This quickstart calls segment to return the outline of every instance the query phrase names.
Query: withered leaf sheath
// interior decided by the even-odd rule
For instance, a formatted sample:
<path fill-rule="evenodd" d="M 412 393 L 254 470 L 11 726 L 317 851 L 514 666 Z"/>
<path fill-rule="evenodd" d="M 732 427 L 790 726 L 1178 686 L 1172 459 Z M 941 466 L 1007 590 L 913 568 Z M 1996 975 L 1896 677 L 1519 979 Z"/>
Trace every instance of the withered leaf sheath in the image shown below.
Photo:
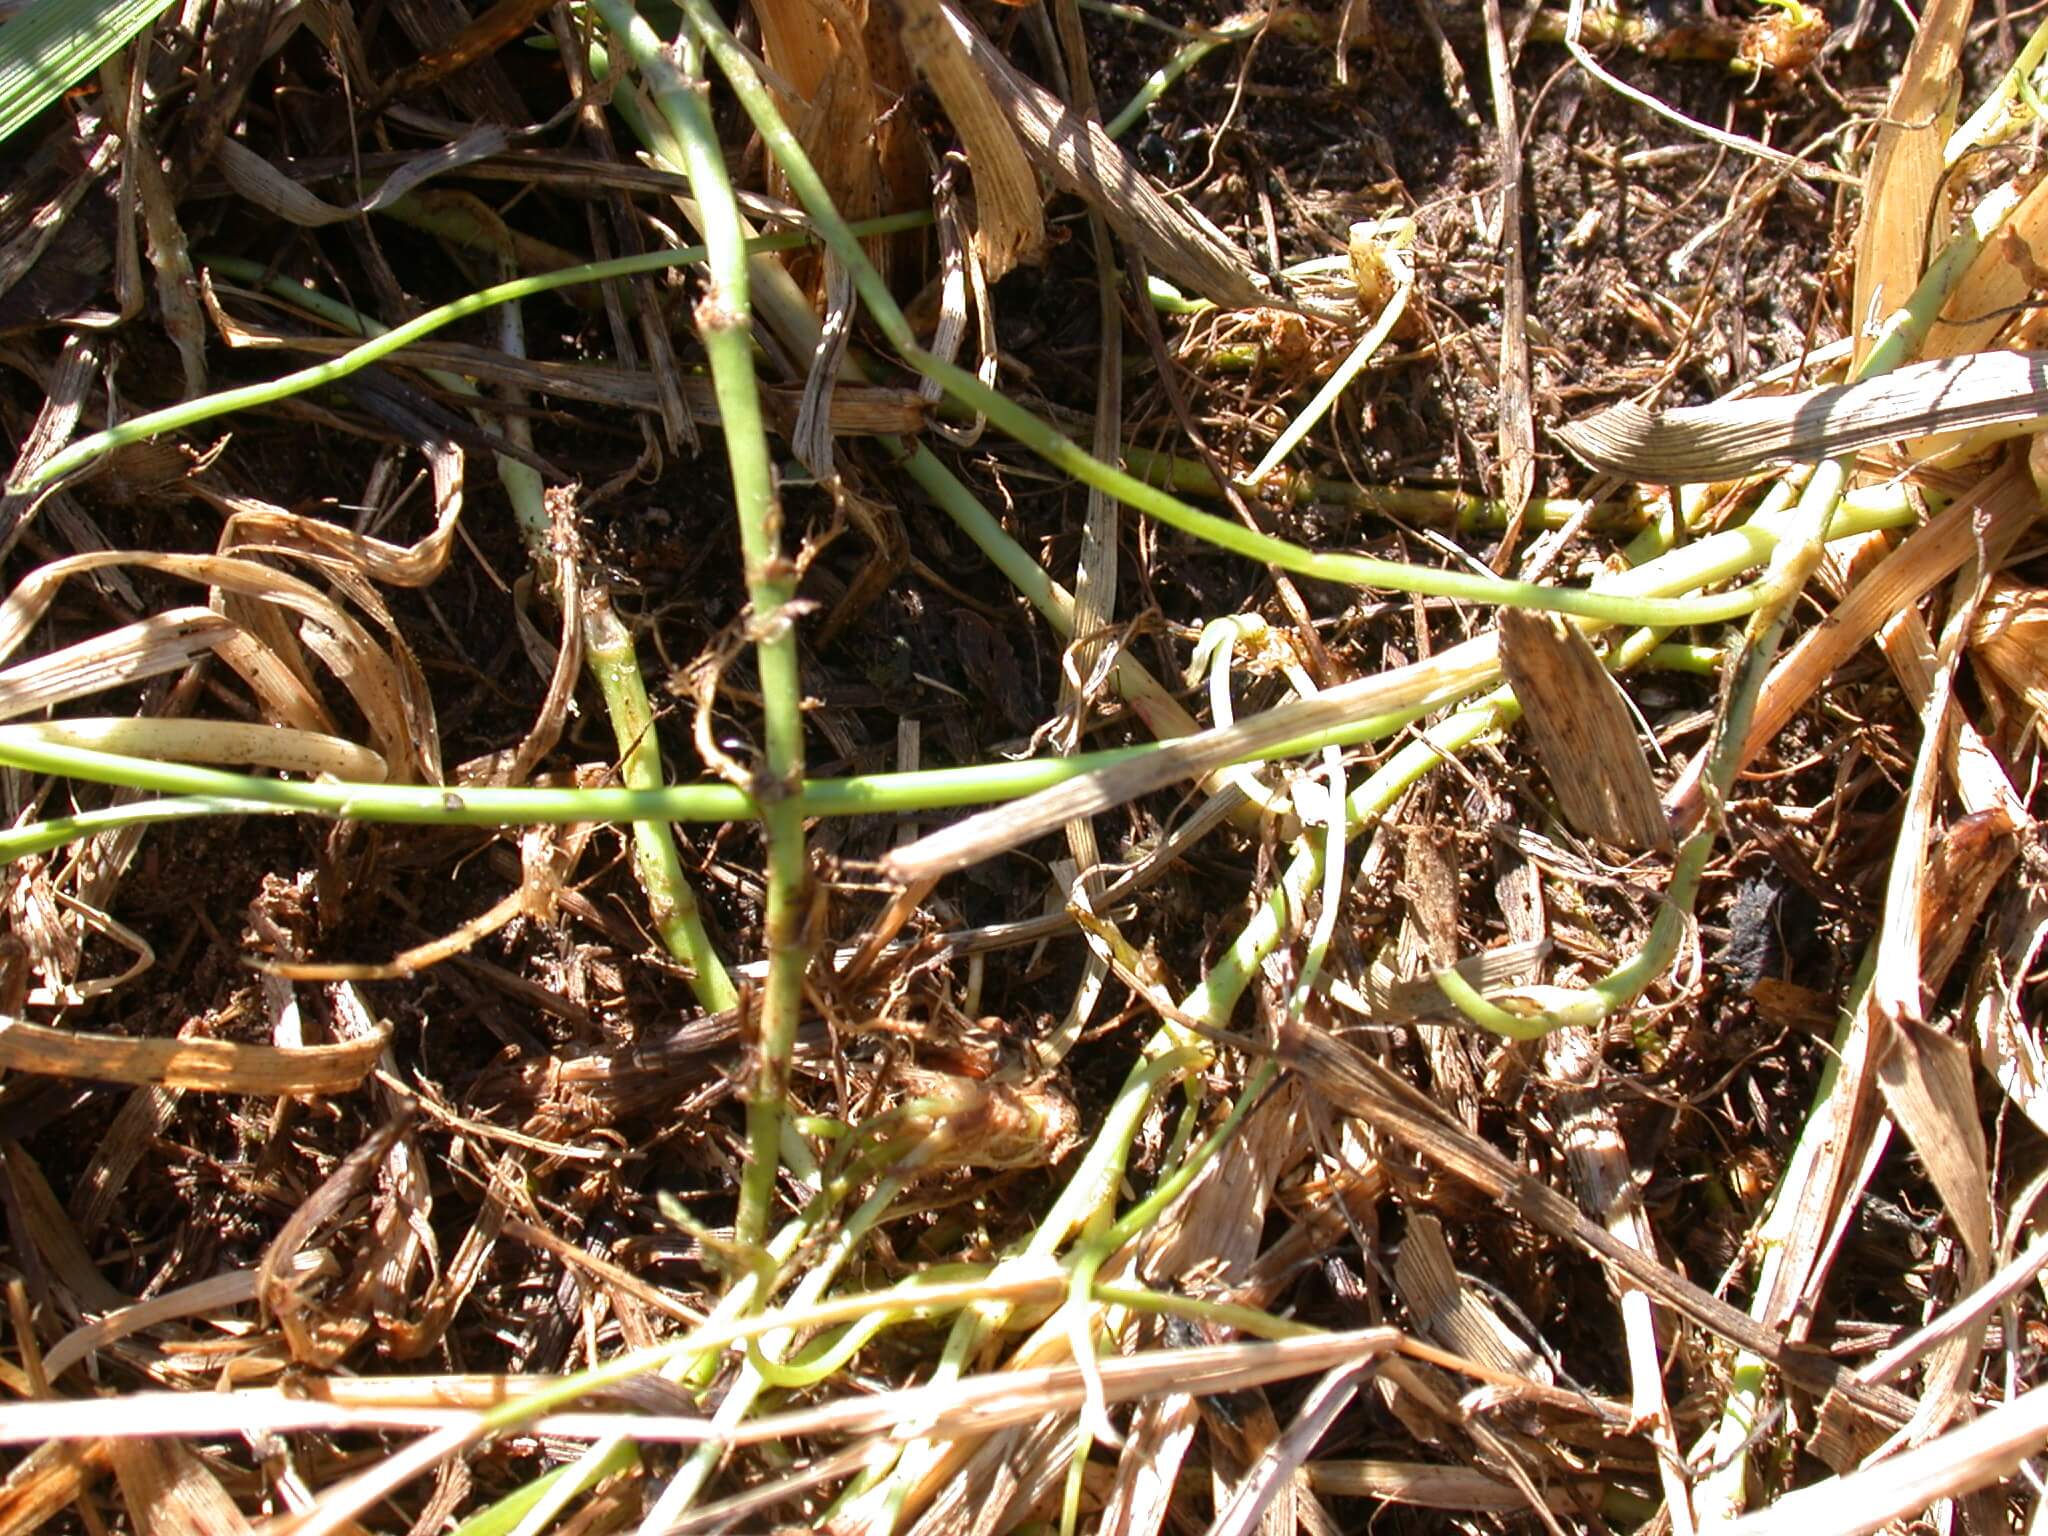
<path fill-rule="evenodd" d="M 2048 413 L 2048 353 L 1989 351 L 1910 365 L 1868 380 L 1785 395 L 1724 399 L 1702 406 L 1653 411 L 1634 403 L 1622 403 L 1560 429 L 1556 436 L 1575 456 L 1599 471 L 1658 484 L 1695 484 L 1734 479 L 1768 465 L 1824 460 L 1905 438 L 1986 429 L 2021 431 Z"/>
<path fill-rule="evenodd" d="M 1631 713 L 1619 687 L 1583 633 L 1563 616 L 1530 610 L 1502 609 L 1498 618 L 1501 666 L 1523 710 L 1531 741 L 1569 825 L 1584 835 L 1633 851 L 1668 850 L 1672 837 Z"/>

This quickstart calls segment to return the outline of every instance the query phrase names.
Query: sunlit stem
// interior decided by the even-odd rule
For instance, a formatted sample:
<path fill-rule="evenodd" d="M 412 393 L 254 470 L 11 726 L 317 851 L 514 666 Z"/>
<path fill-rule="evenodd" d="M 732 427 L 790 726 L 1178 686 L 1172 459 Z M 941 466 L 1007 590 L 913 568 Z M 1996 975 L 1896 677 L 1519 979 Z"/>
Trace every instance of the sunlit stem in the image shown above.
<path fill-rule="evenodd" d="M 773 1198 L 808 948 L 805 933 L 807 873 L 800 791 L 803 765 L 802 697 L 795 630 L 788 606 L 795 593 L 795 567 L 782 550 L 781 513 L 754 369 L 746 236 L 697 70 L 698 48 L 686 33 L 681 68 L 628 0 L 597 0 L 597 10 L 646 83 L 683 159 L 705 244 L 710 283 L 696 310 L 697 327 L 709 360 L 725 440 L 744 559 L 762 700 L 764 772 L 753 786 L 768 851 L 764 927 L 769 972 L 757 1008 L 754 1074 L 747 1102 L 748 1161 L 742 1175 L 734 1238 L 743 1245 L 759 1244 L 766 1234 Z"/>

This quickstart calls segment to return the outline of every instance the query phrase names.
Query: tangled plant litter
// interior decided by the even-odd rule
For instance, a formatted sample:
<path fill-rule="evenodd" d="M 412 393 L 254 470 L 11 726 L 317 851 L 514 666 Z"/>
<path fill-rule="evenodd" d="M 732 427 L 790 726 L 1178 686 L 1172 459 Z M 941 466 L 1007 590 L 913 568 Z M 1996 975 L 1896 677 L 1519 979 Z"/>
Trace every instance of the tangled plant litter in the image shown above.
<path fill-rule="evenodd" d="M 1166 63 L 1118 59 L 1126 11 L 750 6 L 740 34 L 696 0 L 667 38 L 626 0 L 491 7 L 454 36 L 405 5 L 377 36 L 209 7 L 158 29 L 70 102 L 23 98 L 41 151 L 0 205 L 0 296 L 32 301 L 6 534 L 31 561 L 0 614 L 0 761 L 10 765 L 7 1156 L 16 1348 L 0 1526 L 24 1529 L 115 1484 L 137 1530 L 193 1500 L 230 1525 L 287 1509 L 296 1530 L 346 1530 L 388 1500 L 419 1528 L 528 1531 L 798 1519 L 842 1530 L 1327 1523 L 1317 1499 L 1450 1500 L 1531 1520 L 1707 1529 L 1831 1466 L 1842 1482 L 1784 1499 L 1862 1530 L 1940 1497 L 1985 1520 L 2032 1423 L 2019 1311 L 1986 1325 L 2033 1214 L 2023 1146 L 1986 1138 L 1983 1092 L 2048 1134 L 2027 978 L 2043 933 L 2030 832 L 2034 478 L 2002 441 L 2039 417 L 2035 321 L 2007 274 L 2032 258 L 2036 201 L 1949 141 L 1969 8 L 1936 0 L 1902 56 L 1867 159 L 1824 169 L 1871 209 L 1842 285 L 1817 284 L 1793 362 L 1841 333 L 1849 374 L 1671 411 L 1623 403 L 1554 439 L 1637 486 L 1532 498 L 1503 458 L 1497 545 L 1373 536 L 1358 510 L 1464 512 L 1470 491 L 1360 486 L 1347 466 L 1414 403 L 1387 380 L 1514 350 L 1453 332 L 1452 226 L 1416 199 L 1390 293 L 1348 309 L 1285 277 L 1275 187 L 1302 273 L 1336 258 L 1275 117 L 1271 185 L 1216 165 L 1228 135 L 1210 119 L 1201 207 L 1167 193 L 1120 142 L 1206 93 L 1204 55 L 1234 59 L 1233 119 L 1272 59 L 1350 79 L 1352 36 L 1287 11 L 1185 31 Z M 1072 342 L 1004 269 L 1070 263 L 1037 202 L 1044 185 L 1097 217 L 1093 279 L 1148 306 L 1147 265 L 1248 327 L 1321 327 L 1341 364 L 1304 406 L 1164 346 L 1069 389 Z M 1718 1253 L 1682 1243 L 1631 1157 L 1682 1170 L 1711 1142 L 1704 1108 L 1752 1131 L 1778 1182 L 1759 1208 L 1698 1173 Z M 261 293 L 367 339 L 281 379 L 208 392 L 204 315 L 235 346 Z M 439 144 L 339 202 L 294 192 L 359 157 L 356 125 L 307 114 L 293 84 L 313 60 L 350 78 L 377 131 Z M 1885 1179 L 1937 1212 L 1940 1236 L 1864 1287 L 1835 1262 Z M 206 875 L 241 891 L 241 930 L 173 923 L 164 895 L 234 816 L 257 849 Z M 114 219 L 107 312 L 50 258 L 103 174 Z M 1820 904 L 1847 986 L 1768 959 L 1788 879 Z M 290 479 L 280 411 L 332 466 L 361 437 L 363 521 Z M 1234 637 L 1208 728 L 1162 683 L 1221 622 Z M 1751 232 L 1820 152 L 1708 131 L 1776 169 L 1767 194 L 1723 188 Z M 1062 717 L 1027 703 L 1020 622 L 979 559 L 1043 618 Z M 1961 132 L 1991 144 L 2032 109 L 2036 38 Z M 158 318 L 187 394 L 168 403 L 93 327 L 138 341 Z M 120 1203 L 157 1187 L 148 1148 L 192 1144 L 167 1229 Z M 1467 1465 L 1463 1481 L 1335 1457 L 1344 1434 Z M 541 171 L 586 177 L 492 207 L 447 184 Z M 882 770 L 868 716 L 896 713 L 895 759 L 915 765 L 934 724 L 959 768 Z M 253 259 L 238 197 L 298 229 L 274 263 Z M 1593 206 L 1536 257 L 1554 289 L 1601 222 Z M 1549 35 L 1598 80 L 1647 97 L 1590 58 L 1580 4 Z M 1604 567 L 1578 543 L 1613 506 L 1639 531 Z M 1007 853 L 1062 829 L 1076 858 L 1049 880 Z M 621 432 L 575 431 L 549 394 L 620 405 Z M 1712 286 L 1677 338 L 1663 384 L 1697 370 Z M 1651 659 L 1720 669 L 1719 692 L 1639 678 Z M 1434 91 L 1457 120 L 1460 40 L 1439 32 Z M 1106 129 L 1092 114 L 1096 73 L 1143 85 Z M 206 1243 L 194 1200 L 261 1194 Z M 1832 681 L 1873 638 L 1899 682 Z M 229 1429 L 286 1437 L 288 1462 L 243 1462 Z M 955 273 L 914 301 L 931 220 Z M 1958 1322 L 1907 1351 L 1905 1299 Z M 912 837 L 882 822 L 1014 799 Z M 210 1421 L 144 1384 L 221 1387 Z M 1519 90 L 1502 18 L 1491 14 L 1495 93 Z M 1078 536 L 1055 519 L 1070 479 L 1094 493 Z M 496 347 L 426 339 L 490 314 Z M 1366 1010 L 1367 1051 L 1328 1033 L 1342 1007 Z M 465 475 L 488 452 L 512 520 Z M 94 1127 L 82 1166 L 52 1162 L 74 1123 Z M 1602 1085 L 1687 1107 L 1656 1123 Z M 1713 1257 L 1747 1311 L 1689 1274 Z M 135 1007 L 150 968 L 167 983 L 161 1017 Z M 1925 1182 L 1884 1170 L 1897 1131 Z M 1262 665 L 1299 697 L 1256 706 Z M 363 1457 L 340 1434 L 412 1433 Z M 1149 879 L 1090 866 L 1107 843 Z M 1206 923 L 1184 896 L 1225 881 Z M 194 263 L 186 227 L 228 247 Z"/>

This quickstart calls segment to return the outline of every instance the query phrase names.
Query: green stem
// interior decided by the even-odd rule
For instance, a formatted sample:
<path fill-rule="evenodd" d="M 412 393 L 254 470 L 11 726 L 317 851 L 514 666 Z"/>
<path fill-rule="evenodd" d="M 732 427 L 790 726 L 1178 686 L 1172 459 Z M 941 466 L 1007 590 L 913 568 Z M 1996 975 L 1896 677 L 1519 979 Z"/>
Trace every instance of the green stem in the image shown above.
<path fill-rule="evenodd" d="M 746 237 L 705 94 L 696 44 L 685 34 L 681 68 L 629 0 L 596 0 L 596 8 L 642 77 L 676 143 L 695 199 L 707 257 L 709 288 L 695 310 L 698 330 L 707 353 L 727 451 L 744 559 L 762 700 L 764 774 L 755 787 L 768 854 L 764 930 L 769 972 L 759 1004 L 753 1080 L 747 1103 L 748 1162 L 741 1179 L 734 1238 L 742 1245 L 758 1245 L 765 1237 L 772 1205 L 808 949 L 805 938 L 807 871 L 802 808 L 803 726 L 796 630 L 788 607 L 795 594 L 795 567 L 781 548 L 781 514 L 753 362 Z"/>
<path fill-rule="evenodd" d="M 702 1007 L 716 1012 L 735 1005 L 738 994 L 705 926 L 695 891 L 685 873 L 673 828 L 662 820 L 633 822 L 634 868 L 657 932 L 671 958 L 685 968 L 689 986 Z M 621 750 L 621 773 L 631 789 L 665 789 L 664 771 L 635 639 L 616 619 L 607 588 L 601 585 L 581 595 L 581 611 L 574 616 L 581 629 L 587 669 L 597 682 Z M 541 585 L 559 598 L 562 590 L 542 478 L 532 466 L 510 455 L 496 454 L 497 471 Z M 499 309 L 501 343 L 510 356 L 526 356 L 521 304 L 512 301 Z M 533 445 L 529 419 L 515 408 L 504 416 L 503 430 L 510 443 L 530 451 Z M 514 390 L 511 405 L 521 405 L 525 397 Z"/>
<path fill-rule="evenodd" d="M 1237 1003 L 1268 957 L 1288 938 L 1322 878 L 1325 840 L 1314 836 L 1302 838 L 1281 877 L 1228 948 L 1181 1003 L 1180 1011 L 1217 1028 L 1226 1027 Z M 1502 688 L 1446 718 L 1400 749 L 1354 790 L 1345 803 L 1349 830 L 1354 836 L 1384 815 L 1407 790 L 1448 759 L 1501 726 L 1503 705 L 1512 706 L 1512 695 Z M 1179 1029 L 1169 1024 L 1161 1034 Z"/>
<path fill-rule="evenodd" d="M 0 765 L 184 798 L 102 808 L 0 831 L 0 863 L 114 828 L 206 814 L 313 814 L 344 820 L 417 825 L 495 827 L 597 821 L 721 822 L 754 819 L 762 813 L 754 796 L 735 786 L 711 783 L 620 789 L 462 788 L 275 779 L 44 741 L 30 725 L 0 725 Z M 1138 745 L 1083 754 L 954 768 L 805 781 L 796 800 L 804 816 L 917 815 L 1023 797 L 1072 778 L 1160 748 Z M 1350 722 L 1300 747 L 1290 742 L 1261 757 L 1368 742 L 1392 727 L 1385 718 Z"/>
<path fill-rule="evenodd" d="M 760 1251 L 758 1264 L 731 1284 L 706 1319 L 682 1339 L 652 1351 L 636 1351 L 556 1381 L 541 1394 L 544 1405 L 568 1401 L 588 1389 L 656 1370 L 667 1381 L 704 1385 L 726 1345 L 767 1331 L 767 1324 L 750 1327 L 749 1314 L 760 1311 L 768 1300 L 767 1285 L 834 1209 L 824 1200 L 814 1200 Z M 511 1536 L 537 1536 L 579 1495 L 594 1485 L 622 1451 L 634 1454 L 628 1437 L 618 1434 L 592 1442 L 564 1474 L 527 1508 Z M 506 1428 L 527 1416 L 510 1408 L 504 1411 Z"/>
<path fill-rule="evenodd" d="M 1049 1213 L 1039 1223 L 1012 1262 L 1042 1263 L 1051 1258 L 1072 1233 L 1093 1222 L 1105 1223 L 1120 1188 L 1130 1148 L 1142 1128 L 1145 1116 L 1158 1086 L 1203 1061 L 1207 1048 L 1175 1045 L 1149 1052 L 1132 1070 L 1106 1114 L 1103 1125 Z M 986 1335 L 1006 1322 L 1014 1309 L 1000 1305 L 961 1312 L 956 1319 L 927 1385 L 944 1385 L 963 1376 Z M 866 1509 L 870 1529 L 891 1530 L 909 1489 L 898 1479 L 882 1490 L 863 1488 L 854 1496 L 879 1507 Z"/>
<path fill-rule="evenodd" d="M 902 1179 L 885 1176 L 833 1237 L 791 1295 L 789 1305 L 797 1310 L 817 1303 L 868 1234 L 902 1191 Z M 701 1444 L 659 1496 L 643 1522 L 644 1529 L 665 1530 L 687 1512 L 726 1457 L 728 1447 L 715 1440 Z M 728 1426 L 739 1423 L 770 1383 L 759 1367 L 762 1360 L 779 1354 L 788 1347 L 788 1333 L 762 1335 L 729 1387 L 717 1410 L 716 1423 Z"/>
<path fill-rule="evenodd" d="M 680 1339 L 649 1349 L 625 1352 L 597 1366 L 561 1376 L 486 1413 L 485 1435 L 511 1433 L 534 1419 L 654 1370 L 678 1380 L 680 1364 L 789 1326 L 784 1319 L 799 1308 L 780 1308 L 775 1316 L 744 1316 L 724 1302 L 719 1310 Z M 1137 1311 L 1188 1318 L 1238 1330 L 1256 1337 L 1281 1339 L 1318 1333 L 1312 1326 L 1285 1321 L 1253 1308 L 1127 1286 L 1098 1286 L 1100 1300 Z M 592 1447 L 596 1455 L 533 1480 L 461 1528 L 465 1536 L 494 1536 L 512 1529 L 566 1481 L 582 1488 L 632 1462 L 631 1445 L 617 1437 Z M 950 1276 L 926 1273 L 887 1290 L 843 1299 L 832 1308 L 834 1316 L 932 1316 L 939 1309 L 979 1305 Z M 817 1221 L 795 1222 L 770 1245 L 772 1251 L 785 1261 Z M 935 1285 L 955 1291 L 942 1302 L 924 1293 Z"/>
<path fill-rule="evenodd" d="M 377 784 L 319 783 L 256 777 L 207 767 L 139 758 L 40 740 L 33 726 L 0 724 L 0 765 L 171 795 L 240 802 L 265 810 L 407 824 L 497 826 L 600 820 L 732 821 L 756 818 L 761 811 L 753 796 L 733 785 L 695 784 L 652 790 L 447 789 Z M 1135 747 L 1061 758 L 805 782 L 800 798 L 805 816 L 915 814 L 1016 798 L 1157 747 Z M 1604 580 L 1610 589 L 1632 592 L 1681 590 L 1729 577 L 1767 557 L 1776 542 L 1768 519 L 1691 543 L 1638 569 Z M 1065 624 L 1053 584 L 956 481 L 946 477 L 957 497 L 945 508 L 978 538 L 1058 630 Z M 161 802 L 142 802 L 0 831 L 0 863 L 118 825 L 191 813 L 190 808 L 154 809 Z M 1832 530 L 1844 536 L 1912 525 L 1917 514 L 1902 498 L 1848 499 Z M 1359 720 L 1324 735 L 1278 746 L 1258 756 L 1272 758 L 1372 740 L 1406 724 L 1413 714 Z M 1145 690 L 1129 693 L 1142 715 L 1162 734 L 1178 734 L 1163 712 L 1173 705 L 1159 685 L 1133 663 L 1117 676 L 1141 679 Z M 1015 552 L 1016 560 L 998 559 L 1002 547 Z"/>
<path fill-rule="evenodd" d="M 1564 1027 L 1584 1027 L 1626 1011 L 1669 966 L 1679 950 L 1716 840 L 1721 807 L 1744 763 L 1749 730 L 1767 676 L 1775 660 L 1799 596 L 1817 566 L 1839 519 L 1852 462 L 1839 458 L 1816 465 L 1775 546 L 1765 575 L 1750 586 L 1758 601 L 1732 653 L 1724 700 L 1711 737 L 1701 781 L 1708 812 L 1679 849 L 1664 900 L 1639 951 L 1604 977 L 1546 1007 L 1511 1014 L 1517 1039 Z M 1918 353 L 1953 287 L 2015 205 L 2018 195 L 2008 184 L 1987 196 L 1974 210 L 1970 222 L 1943 247 L 1904 306 L 1888 318 L 1878 341 L 1852 376 L 1860 381 L 1888 372 Z M 1438 984 L 1475 1024 L 1498 1031 L 1504 1013 L 1447 971 L 1438 973 Z M 1610 665 L 1627 666 L 1653 649 L 1659 637 L 1640 633 L 1609 659 Z"/>
<path fill-rule="evenodd" d="M 580 1462 L 561 1466 L 526 1483 L 461 1523 L 450 1536 L 510 1536 L 541 1504 L 562 1498 L 562 1489 L 572 1484 L 579 1490 L 638 1464 L 638 1453 L 629 1442 L 614 1440 L 585 1468 Z"/>
<path fill-rule="evenodd" d="M 1727 653 L 1720 647 L 1671 642 L 1660 644 L 1654 648 L 1646 660 L 1649 665 L 1665 670 L 1682 672 L 1705 677 L 1717 677 Z"/>
<path fill-rule="evenodd" d="M 949 468 L 923 444 L 910 451 L 899 439 L 883 438 L 884 447 L 900 455 L 906 472 L 1032 605 L 1062 642 L 1074 637 L 1073 598 L 1011 536 Z M 1154 736 L 1163 739 L 1190 734 L 1199 728 L 1174 697 L 1126 648 L 1119 648 L 1113 663 L 1112 683 Z"/>
<path fill-rule="evenodd" d="M 1253 34 L 1265 24 L 1265 16 L 1234 19 L 1183 44 L 1166 63 L 1153 71 L 1140 86 L 1128 103 L 1104 126 L 1111 139 L 1121 137 L 1173 83 L 1216 49 Z"/>
<path fill-rule="evenodd" d="M 1280 468 L 1256 486 L 1247 478 L 1234 481 L 1238 491 L 1294 506 L 1323 505 L 1377 513 L 1414 522 L 1469 531 L 1499 530 L 1507 524 L 1505 503 L 1459 490 L 1363 485 Z M 1535 498 L 1529 504 L 1524 525 L 1537 528 L 1557 528 L 1586 515 L 1597 532 L 1628 532 L 1643 526 L 1644 507 L 1625 500 L 1592 504 L 1568 498 Z M 1128 445 L 1122 449 L 1123 461 L 1132 473 L 1161 488 L 1183 494 L 1218 497 L 1224 492 L 1205 464 L 1196 459 Z"/>
<path fill-rule="evenodd" d="M 692 991 L 702 1007 L 717 1012 L 734 1005 L 737 994 L 705 927 L 695 893 L 684 873 L 672 831 L 665 819 L 644 818 L 633 821 L 634 870 L 669 955 L 687 970 Z M 583 612 L 577 616 L 585 639 L 587 667 L 606 704 L 621 754 L 621 775 L 632 792 L 666 791 L 635 641 L 615 617 L 606 591 L 585 594 Z M 529 556 L 547 591 L 557 591 L 543 483 L 537 471 L 517 458 L 494 454 L 497 471 Z M 241 280 L 260 282 L 273 295 L 364 337 L 387 335 L 390 328 L 338 301 L 240 258 L 215 258 L 212 268 Z M 511 355 L 525 355 L 519 302 L 502 305 L 501 340 Z M 455 394 L 483 403 L 481 393 L 468 379 L 440 370 L 429 370 L 435 381 Z M 512 443 L 531 448 L 531 430 L 525 417 L 515 412 L 504 418 L 503 431 Z M 0 859 L 31 850 L 0 841 Z"/>
<path fill-rule="evenodd" d="M 1944 149 L 1944 167 L 1953 168 L 1968 151 L 2002 142 L 2032 122 L 2048 115 L 2042 112 L 2030 78 L 2048 56 L 2048 19 L 2037 25 L 1999 83 L 1967 121 L 1952 134 Z M 2018 104 L 2024 102 L 2026 110 L 2018 110 Z"/>
<path fill-rule="evenodd" d="M 695 264 L 706 259 L 705 248 L 698 246 L 624 257 L 526 277 L 488 287 L 428 311 L 341 355 L 271 380 L 217 392 L 140 416 L 80 439 L 36 468 L 25 480 L 7 485 L 9 494 L 33 492 L 119 448 L 247 408 L 267 405 L 336 382 L 453 323 L 503 303 L 576 285 Z M 885 216 L 859 224 L 857 238 L 895 233 L 929 224 L 929 212 Z M 793 231 L 759 237 L 748 244 L 755 251 L 794 250 L 810 243 L 807 233 Z"/>
<path fill-rule="evenodd" d="M 1278 1339 L 1312 1336 L 1325 1331 L 1312 1325 L 1275 1317 L 1269 1313 L 1243 1305 L 1163 1293 L 1130 1286 L 1098 1284 L 1094 1288 L 1095 1299 L 1104 1304 L 1150 1315 L 1182 1316 L 1221 1329 L 1235 1330 L 1257 1338 Z"/>
<path fill-rule="evenodd" d="M 1292 914 L 1302 912 L 1322 874 L 1322 840 L 1308 836 L 1252 920 L 1181 1005 L 1181 1011 L 1221 1028 L 1262 964 L 1292 930 Z M 1353 792 L 1346 805 L 1354 834 L 1388 810 L 1404 792 L 1447 759 L 1516 719 L 1518 708 L 1511 691 L 1502 687 L 1428 729 L 1421 738 L 1402 747 Z M 1725 576 L 1773 555 L 1786 538 L 1799 536 L 1797 512 L 1757 519 L 1603 580 L 1607 585 L 1634 591 L 1670 591 Z M 1676 950 L 1711 840 L 1680 851 L 1669 894 L 1640 953 L 1589 990 L 1600 996 L 1606 1009 L 1631 986 L 1638 993 L 1660 974 Z M 1829 531 L 1837 536 L 1874 526 L 1906 526 L 1916 519 L 1906 506 L 1878 505 L 1844 511 Z M 1658 647 L 1659 636 L 1649 629 L 1630 636 L 1610 653 L 1610 665 L 1631 667 Z M 1556 1027 L 1515 1013 L 1505 1019 L 1489 1013 L 1475 1022 L 1522 1037 Z"/>
<path fill-rule="evenodd" d="M 1147 1230 L 1226 1147 L 1250 1111 L 1277 1078 L 1277 1066 L 1267 1059 L 1251 1075 L 1222 1124 L 1183 1158 L 1167 1176 L 1076 1256 L 1077 1270 L 1089 1252 L 1095 1255 L 1090 1266 L 1090 1278 L 1101 1262 Z"/>
<path fill-rule="evenodd" d="M 692 988 L 703 1007 L 717 1012 L 738 1006 L 739 996 L 705 930 L 668 821 L 643 818 L 632 823 L 635 873 L 649 901 L 654 925 L 671 955 L 690 968 Z M 621 780 L 632 790 L 662 793 L 665 789 L 653 718 L 635 644 L 613 613 L 607 594 L 600 592 L 586 595 L 582 623 L 586 666 L 597 683 L 615 732 Z"/>
<path fill-rule="evenodd" d="M 1395 280 L 1395 288 L 1366 332 L 1324 382 L 1309 402 L 1275 438 L 1248 477 L 1254 484 L 1263 482 L 1329 413 L 1358 374 L 1362 372 L 1405 313 L 1413 288 L 1412 268 L 1403 265 L 1402 272 L 1410 274 Z"/>
<path fill-rule="evenodd" d="M 1207 1045 L 1179 1046 L 1151 1052 L 1133 1068 L 1105 1116 L 1103 1127 L 1046 1217 L 1040 1222 L 1024 1250 L 1024 1257 L 1049 1258 L 1073 1233 L 1112 1208 L 1122 1183 L 1130 1146 L 1136 1138 L 1156 1090 L 1179 1074 L 1199 1066 L 1208 1056 Z"/>
<path fill-rule="evenodd" d="M 806 153 L 781 118 L 768 89 L 707 0 L 681 0 L 684 14 L 724 74 L 823 239 L 844 263 L 872 317 L 905 362 L 1061 470 L 1170 526 L 1254 561 L 1320 580 L 1488 604 L 1548 610 L 1611 623 L 1668 626 L 1722 621 L 1749 613 L 1757 599 L 1745 591 L 1681 600 L 1622 599 L 1587 589 L 1558 588 L 1337 552 L 1314 551 L 1199 510 L 1088 453 L 1053 427 L 965 371 L 924 351 L 883 280 L 838 210 Z"/>

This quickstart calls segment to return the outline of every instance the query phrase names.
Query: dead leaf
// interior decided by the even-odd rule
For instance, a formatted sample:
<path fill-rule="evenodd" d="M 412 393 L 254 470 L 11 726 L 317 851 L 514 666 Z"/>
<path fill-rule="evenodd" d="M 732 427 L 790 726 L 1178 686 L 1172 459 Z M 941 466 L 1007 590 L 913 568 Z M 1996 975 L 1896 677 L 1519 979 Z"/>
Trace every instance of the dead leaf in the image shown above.
<path fill-rule="evenodd" d="M 1619 687 L 1579 628 L 1561 615 L 1503 607 L 1498 614 L 1501 667 L 1520 704 L 1533 745 L 1567 821 L 1579 832 L 1616 846 L 1638 851 L 1670 849 L 1673 840 L 1632 714 Z"/>

